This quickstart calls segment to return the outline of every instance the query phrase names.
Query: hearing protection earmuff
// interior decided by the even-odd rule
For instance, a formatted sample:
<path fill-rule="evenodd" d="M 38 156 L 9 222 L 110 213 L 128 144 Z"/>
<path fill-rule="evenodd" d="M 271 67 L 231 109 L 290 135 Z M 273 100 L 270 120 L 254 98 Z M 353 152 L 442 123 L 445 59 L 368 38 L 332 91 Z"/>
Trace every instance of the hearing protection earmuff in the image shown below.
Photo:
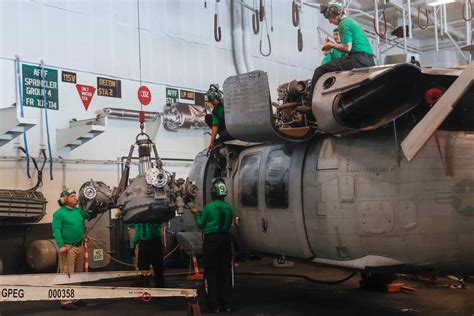
<path fill-rule="evenodd" d="M 58 198 L 58 203 L 60 206 L 64 206 L 66 204 L 67 198 L 68 196 L 72 194 L 76 194 L 76 191 L 72 189 L 66 189 L 62 191 L 59 200 Z"/>

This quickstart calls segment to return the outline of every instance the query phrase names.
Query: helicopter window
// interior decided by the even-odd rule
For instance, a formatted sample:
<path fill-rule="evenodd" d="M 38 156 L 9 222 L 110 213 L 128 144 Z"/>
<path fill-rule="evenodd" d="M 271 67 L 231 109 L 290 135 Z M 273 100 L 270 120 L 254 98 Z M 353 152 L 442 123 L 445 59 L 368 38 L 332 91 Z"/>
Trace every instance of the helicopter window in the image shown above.
<path fill-rule="evenodd" d="M 288 208 L 288 191 L 289 173 L 289 169 L 291 158 L 288 151 L 282 149 L 278 149 L 271 152 L 269 155 L 266 168 L 265 181 L 265 199 L 267 208 L 275 208 L 284 209 Z"/>
<path fill-rule="evenodd" d="M 258 207 L 258 177 L 260 162 L 260 154 L 254 154 L 246 156 L 242 159 L 241 167 L 239 175 L 240 193 L 240 202 L 242 206 L 247 207 Z"/>

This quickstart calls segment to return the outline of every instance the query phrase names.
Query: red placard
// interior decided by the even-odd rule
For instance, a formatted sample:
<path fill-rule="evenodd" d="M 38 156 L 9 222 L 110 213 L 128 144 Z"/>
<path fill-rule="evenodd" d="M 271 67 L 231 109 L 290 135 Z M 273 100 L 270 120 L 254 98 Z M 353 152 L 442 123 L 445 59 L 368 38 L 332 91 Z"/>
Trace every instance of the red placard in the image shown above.
<path fill-rule="evenodd" d="M 151 100 L 151 92 L 147 86 L 141 86 L 138 90 L 138 98 L 141 104 L 146 106 L 146 105 L 150 104 Z"/>
<path fill-rule="evenodd" d="M 76 88 L 80 96 L 84 106 L 85 110 L 87 111 L 93 96 L 96 90 L 96 88 L 92 86 L 84 85 L 80 84 L 76 84 Z"/>

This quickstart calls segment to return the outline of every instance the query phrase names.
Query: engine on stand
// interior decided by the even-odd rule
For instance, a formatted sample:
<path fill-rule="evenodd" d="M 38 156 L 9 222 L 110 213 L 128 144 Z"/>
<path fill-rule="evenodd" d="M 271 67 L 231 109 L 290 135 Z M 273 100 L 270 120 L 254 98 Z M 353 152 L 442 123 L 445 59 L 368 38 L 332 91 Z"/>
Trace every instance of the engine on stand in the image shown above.
<path fill-rule="evenodd" d="M 146 133 L 141 133 L 136 136 L 136 141 L 131 147 L 125 165 L 124 171 L 118 187 L 112 190 L 102 182 L 90 180 L 82 185 L 79 194 L 80 207 L 86 210 L 101 213 L 115 207 L 120 209 L 122 221 L 126 223 L 159 223 L 168 221 L 177 214 L 182 214 L 186 204 L 194 200 L 197 194 L 197 187 L 187 179 L 176 179 L 175 174 L 169 172 L 164 169 L 155 145 Z M 139 161 L 139 175 L 129 182 L 130 168 L 135 147 L 138 147 Z M 152 149 L 155 157 L 154 161 L 151 156 Z"/>

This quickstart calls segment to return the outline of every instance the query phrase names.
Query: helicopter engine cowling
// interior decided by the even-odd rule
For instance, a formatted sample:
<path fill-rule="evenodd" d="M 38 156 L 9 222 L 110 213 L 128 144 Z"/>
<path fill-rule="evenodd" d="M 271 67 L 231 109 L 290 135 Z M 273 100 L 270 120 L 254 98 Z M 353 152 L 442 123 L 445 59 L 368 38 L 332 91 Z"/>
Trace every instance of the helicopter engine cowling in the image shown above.
<path fill-rule="evenodd" d="M 348 133 L 352 131 L 371 130 L 379 127 L 393 120 L 419 104 L 423 97 L 423 85 L 422 74 L 419 68 L 410 64 L 400 64 L 387 67 L 378 67 L 359 69 L 346 72 L 327 73 L 319 79 L 313 96 L 312 111 L 318 123 L 318 130 L 327 133 Z"/>

